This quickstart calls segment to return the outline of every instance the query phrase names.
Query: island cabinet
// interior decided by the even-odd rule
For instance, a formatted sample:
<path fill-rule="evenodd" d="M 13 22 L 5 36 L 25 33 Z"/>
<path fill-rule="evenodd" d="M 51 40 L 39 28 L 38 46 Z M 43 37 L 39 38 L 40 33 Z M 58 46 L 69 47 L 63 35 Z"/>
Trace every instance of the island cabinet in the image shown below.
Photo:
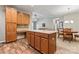
<path fill-rule="evenodd" d="M 31 42 L 30 39 L 31 41 L 30 37 L 31 39 L 30 35 L 31 37 L 29 30 L 26 35 L 27 37 L 27 41 L 30 46 Z"/>
<path fill-rule="evenodd" d="M 44 38 L 41 38 L 41 52 L 44 53 L 48 53 L 48 39 Z"/>
<path fill-rule="evenodd" d="M 34 36 L 34 32 L 31 32 L 30 35 L 30 44 L 33 48 L 34 47 L 34 43 L 35 41 Z"/>
<path fill-rule="evenodd" d="M 40 31 L 27 31 L 27 36 L 28 44 L 32 46 L 33 48 L 42 53 L 47 54 L 51 54 L 55 52 L 56 50 L 56 32 L 49 33 L 47 33 L 51 31 L 46 32 Z M 30 41 L 30 42 L 29 43 L 29 41 Z"/>
<path fill-rule="evenodd" d="M 40 45 L 41 42 L 40 33 L 35 33 L 35 48 L 40 51 L 41 46 Z"/>

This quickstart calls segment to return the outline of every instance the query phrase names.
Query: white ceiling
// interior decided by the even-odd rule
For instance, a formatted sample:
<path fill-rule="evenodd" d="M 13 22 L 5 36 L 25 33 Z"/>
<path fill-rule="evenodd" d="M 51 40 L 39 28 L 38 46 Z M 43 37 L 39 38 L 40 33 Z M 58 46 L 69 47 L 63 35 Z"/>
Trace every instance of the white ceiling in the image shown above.
<path fill-rule="evenodd" d="M 14 5 L 13 7 L 17 8 L 18 9 L 26 12 L 30 12 L 30 13 L 32 12 L 36 12 L 46 16 L 55 17 L 61 16 L 68 13 L 75 12 L 79 12 L 79 5 L 32 5 L 34 6 L 28 5 Z"/>

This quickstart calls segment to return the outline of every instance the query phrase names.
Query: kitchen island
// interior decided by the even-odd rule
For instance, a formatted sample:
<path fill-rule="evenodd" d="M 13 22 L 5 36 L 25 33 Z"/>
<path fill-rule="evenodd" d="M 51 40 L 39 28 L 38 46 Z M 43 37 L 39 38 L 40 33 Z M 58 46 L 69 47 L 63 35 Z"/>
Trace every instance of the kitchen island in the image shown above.
<path fill-rule="evenodd" d="M 26 34 L 27 38 L 26 39 L 28 40 L 28 44 L 35 49 L 42 53 L 46 54 L 50 54 L 55 53 L 56 49 L 56 31 L 52 31 L 42 30 L 30 30 L 28 31 L 27 32 L 27 36 Z"/>

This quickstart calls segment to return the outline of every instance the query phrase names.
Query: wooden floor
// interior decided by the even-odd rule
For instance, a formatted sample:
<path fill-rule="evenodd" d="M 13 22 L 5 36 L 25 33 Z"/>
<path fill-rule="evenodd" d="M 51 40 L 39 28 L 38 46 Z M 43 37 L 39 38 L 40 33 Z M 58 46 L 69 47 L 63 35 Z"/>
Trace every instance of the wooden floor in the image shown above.
<path fill-rule="evenodd" d="M 21 40 L 17 40 L 16 42 L 13 42 L 5 44 L 0 44 L 0 54 L 38 54 L 40 52 L 38 52 L 29 46 L 26 40 L 24 39 L 19 39 Z"/>

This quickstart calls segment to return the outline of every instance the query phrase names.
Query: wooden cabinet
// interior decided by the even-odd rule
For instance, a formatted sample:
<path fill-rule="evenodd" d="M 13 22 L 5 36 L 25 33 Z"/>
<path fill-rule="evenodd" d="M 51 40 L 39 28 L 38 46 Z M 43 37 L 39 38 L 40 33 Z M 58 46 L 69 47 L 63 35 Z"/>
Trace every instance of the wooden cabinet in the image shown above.
<path fill-rule="evenodd" d="M 35 48 L 40 51 L 40 37 L 39 36 L 35 36 Z"/>
<path fill-rule="evenodd" d="M 34 40 L 34 35 L 31 31 L 30 41 L 31 43 L 30 44 L 33 48 L 34 46 L 34 42 L 35 38 Z"/>
<path fill-rule="evenodd" d="M 54 33 L 50 35 L 49 40 L 49 53 L 54 53 L 55 50 L 56 52 L 56 33 Z M 52 46 L 52 47 L 51 48 L 51 46 Z"/>
<path fill-rule="evenodd" d="M 9 32 L 16 32 L 16 24 L 14 23 L 7 23 L 6 26 L 6 31 Z"/>
<path fill-rule="evenodd" d="M 31 40 L 30 32 L 27 32 L 26 38 L 28 42 L 29 46 L 31 43 L 30 39 Z"/>
<path fill-rule="evenodd" d="M 30 22 L 30 18 L 29 14 L 25 14 L 25 24 L 29 24 Z"/>
<path fill-rule="evenodd" d="M 7 32 L 6 35 L 7 33 L 6 38 L 6 42 L 9 42 L 16 41 L 16 33 L 14 32 Z"/>
<path fill-rule="evenodd" d="M 41 52 L 44 53 L 48 53 L 48 39 L 44 38 L 41 38 Z"/>
<path fill-rule="evenodd" d="M 17 23 L 17 13 L 16 9 L 8 7 L 6 7 L 6 20 L 7 18 L 6 22 L 13 22 Z"/>
<path fill-rule="evenodd" d="M 29 15 L 21 12 L 18 12 L 18 22 L 17 23 L 22 25 L 29 24 L 30 20 L 30 19 Z"/>
<path fill-rule="evenodd" d="M 8 7 L 6 7 L 6 42 L 9 42 L 16 41 L 16 33 L 17 21 L 17 13 L 16 9 Z"/>
<path fill-rule="evenodd" d="M 54 53 L 56 50 L 56 33 L 50 33 L 50 34 L 46 32 L 47 33 L 43 33 L 40 31 L 36 32 L 38 31 L 34 32 L 36 31 L 30 31 L 31 34 L 27 34 L 27 37 L 28 41 L 29 41 L 29 39 L 30 37 L 30 42 L 29 42 L 28 43 L 34 48 L 41 52 L 42 53 L 46 53 L 46 54 L 50 53 Z M 29 31 L 26 32 L 29 33 Z"/>
<path fill-rule="evenodd" d="M 17 17 L 17 24 L 22 24 L 22 15 L 24 15 L 20 12 L 18 12 Z"/>

